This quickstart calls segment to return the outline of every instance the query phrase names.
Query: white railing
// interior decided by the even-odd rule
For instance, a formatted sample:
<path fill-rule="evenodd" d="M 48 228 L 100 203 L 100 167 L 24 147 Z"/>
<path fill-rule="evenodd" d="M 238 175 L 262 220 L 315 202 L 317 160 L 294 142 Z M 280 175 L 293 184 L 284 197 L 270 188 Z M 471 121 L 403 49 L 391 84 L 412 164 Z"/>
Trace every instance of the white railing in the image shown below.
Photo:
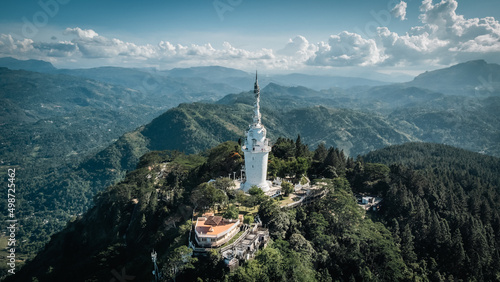
<path fill-rule="evenodd" d="M 251 228 L 248 228 L 248 229 L 244 231 L 245 232 L 241 234 L 239 238 L 232 243 L 227 246 L 223 247 L 220 251 L 221 253 L 226 251 L 228 250 L 234 245 L 238 243 L 243 240 L 246 236 L 251 230 Z"/>

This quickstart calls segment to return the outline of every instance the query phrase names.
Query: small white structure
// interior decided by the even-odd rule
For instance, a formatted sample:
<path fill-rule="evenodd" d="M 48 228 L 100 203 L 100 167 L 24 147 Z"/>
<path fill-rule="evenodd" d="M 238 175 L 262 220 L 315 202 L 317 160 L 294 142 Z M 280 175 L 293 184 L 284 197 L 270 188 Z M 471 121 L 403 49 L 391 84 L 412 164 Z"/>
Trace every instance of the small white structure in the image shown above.
<path fill-rule="evenodd" d="M 269 184 L 266 179 L 267 175 L 268 154 L 271 150 L 268 137 L 266 139 L 266 128 L 261 124 L 260 103 L 260 91 L 258 83 L 257 74 L 256 75 L 256 79 L 254 87 L 254 92 L 256 100 L 254 107 L 253 123 L 249 127 L 246 137 L 244 146 L 242 148 L 245 158 L 245 170 L 246 180 L 242 187 L 245 192 L 249 190 L 254 185 L 260 188 L 265 192 L 266 192 L 270 189 Z"/>
<path fill-rule="evenodd" d="M 362 203 L 363 205 L 370 204 L 374 203 L 374 199 L 375 201 L 374 197 L 373 197 L 365 196 L 367 197 L 362 197 Z"/>

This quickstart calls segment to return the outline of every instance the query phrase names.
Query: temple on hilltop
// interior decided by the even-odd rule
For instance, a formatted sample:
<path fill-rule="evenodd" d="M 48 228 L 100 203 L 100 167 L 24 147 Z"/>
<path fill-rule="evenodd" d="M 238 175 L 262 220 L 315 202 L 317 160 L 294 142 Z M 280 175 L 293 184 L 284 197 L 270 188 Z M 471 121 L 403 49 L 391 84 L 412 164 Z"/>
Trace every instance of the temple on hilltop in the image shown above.
<path fill-rule="evenodd" d="M 246 180 L 242 185 L 242 189 L 246 192 L 254 185 L 260 188 L 266 193 L 270 188 L 269 184 L 266 179 L 267 173 L 268 155 L 271 150 L 268 137 L 266 139 L 266 128 L 261 124 L 260 101 L 260 91 L 258 83 L 257 72 L 254 87 L 255 101 L 254 108 L 253 123 L 249 125 L 249 130 L 247 131 L 244 145 L 242 149 L 244 153 L 245 161 L 245 170 Z"/>

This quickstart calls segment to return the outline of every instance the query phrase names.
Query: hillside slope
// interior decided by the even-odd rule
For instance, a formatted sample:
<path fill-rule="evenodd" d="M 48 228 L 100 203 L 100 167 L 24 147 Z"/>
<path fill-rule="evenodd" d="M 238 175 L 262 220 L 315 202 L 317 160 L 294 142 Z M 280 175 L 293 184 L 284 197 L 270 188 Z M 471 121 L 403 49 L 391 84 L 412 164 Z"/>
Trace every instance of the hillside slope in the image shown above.
<path fill-rule="evenodd" d="M 4 149 L 0 155 L 0 159 L 7 164 L 25 167 L 32 165 L 56 166 L 68 161 L 81 160 L 83 156 L 100 148 L 114 139 L 146 122 L 156 115 L 163 108 L 151 101 L 141 92 L 95 81 L 64 75 L 55 75 L 24 71 L 15 71 L 0 67 L 0 102 L 2 106 L 0 113 L 1 134 L 0 140 Z"/>
<path fill-rule="evenodd" d="M 353 179 L 356 184 L 353 188 L 355 191 L 377 193 L 385 199 L 378 218 L 385 222 L 396 238 L 399 238 L 405 261 L 419 264 L 421 268 L 426 262 L 434 280 L 442 279 L 453 280 L 461 279 L 465 281 L 476 279 L 480 281 L 494 281 L 499 274 L 500 257 L 497 251 L 500 245 L 500 159 L 440 144 L 417 143 L 393 146 L 369 153 L 363 158 L 367 162 L 381 162 L 391 166 L 389 174 L 377 179 L 371 179 L 367 182 Z"/>
<path fill-rule="evenodd" d="M 228 141 L 199 156 L 187 156 L 173 152 L 154 152 L 144 155 L 137 170 L 129 172 L 125 180 L 96 196 L 96 206 L 80 217 L 74 219 L 64 230 L 53 236 L 49 244 L 15 276 L 8 277 L 5 281 L 25 281 L 37 277 L 38 281 L 65 281 L 72 280 L 101 281 L 114 278 L 114 272 L 125 273 L 142 281 L 151 280 L 150 250 L 155 249 L 158 253 L 158 264 L 165 278 L 192 281 L 198 278 L 213 281 L 294 280 L 318 281 L 354 279 L 360 281 L 471 280 L 491 281 L 499 274 L 500 258 L 495 250 L 500 246 L 500 203 L 500 159 L 440 144 L 412 143 L 385 148 L 368 154 L 361 159 L 336 160 L 345 171 L 337 171 L 341 176 L 332 180 L 323 179 L 329 192 L 326 197 L 309 205 L 290 209 L 282 209 L 272 200 L 264 200 L 257 213 L 269 229 L 273 242 L 252 260 L 244 264 L 233 273 L 229 273 L 214 252 L 206 259 L 188 262 L 187 256 L 176 257 L 184 245 L 191 226 L 192 202 L 191 194 L 197 185 L 212 177 L 203 172 L 221 173 L 222 164 L 235 163 L 231 160 L 238 143 Z M 384 199 L 379 212 L 365 212 L 357 206 L 352 191 L 376 193 Z M 313 159 L 327 165 L 329 160 L 318 161 L 315 152 Z M 190 264 L 191 269 L 185 269 L 184 264 Z M 370 163 L 380 161 L 388 165 Z M 166 173 L 160 174 L 162 167 Z"/>
<path fill-rule="evenodd" d="M 412 81 L 404 84 L 429 89 L 449 95 L 472 96 L 487 96 L 500 94 L 500 65 L 496 64 L 489 64 L 483 60 L 475 60 L 462 63 L 447 68 L 430 71 L 420 74 Z"/>

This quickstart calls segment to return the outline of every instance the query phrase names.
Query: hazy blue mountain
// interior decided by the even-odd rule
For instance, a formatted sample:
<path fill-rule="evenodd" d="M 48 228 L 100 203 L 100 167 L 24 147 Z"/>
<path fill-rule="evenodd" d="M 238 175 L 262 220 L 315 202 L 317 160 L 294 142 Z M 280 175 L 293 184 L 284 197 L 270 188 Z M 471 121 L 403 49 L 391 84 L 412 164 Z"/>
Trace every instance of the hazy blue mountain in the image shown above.
<path fill-rule="evenodd" d="M 200 94 L 220 93 L 227 94 L 247 90 L 254 80 L 254 74 L 235 69 L 218 66 L 210 66 L 183 68 L 176 68 L 169 70 L 158 71 L 153 69 L 142 69 L 115 67 L 101 67 L 85 69 L 57 69 L 47 62 L 34 60 L 22 61 L 11 58 L 0 58 L 0 65 L 12 69 L 22 69 L 42 72 L 67 74 L 89 78 L 109 83 L 116 84 L 142 91 L 156 91 L 165 88 L 169 91 L 179 91 L 179 89 L 191 88 L 199 83 L 216 86 L 205 91 L 199 89 L 196 91 L 190 90 L 190 92 L 196 92 Z M 362 78 L 320 75 L 310 75 L 294 73 L 285 75 L 277 75 L 261 74 L 259 78 L 260 84 L 264 86 L 270 83 L 274 83 L 286 86 L 301 86 L 317 90 L 336 88 L 349 88 L 359 86 L 377 86 L 389 84 L 385 82 Z"/>
<path fill-rule="evenodd" d="M 495 96 L 477 99 L 458 97 L 442 97 L 441 99 L 427 102 L 414 107 L 400 109 L 395 111 L 388 116 L 389 120 L 400 124 L 399 128 L 403 131 L 422 141 L 446 144 L 462 148 L 495 156 L 500 156 L 500 117 L 497 112 L 500 108 L 500 97 Z"/>
<path fill-rule="evenodd" d="M 341 107 L 339 97 L 344 91 L 340 89 L 336 92 L 332 89 L 327 92 L 318 91 L 301 86 L 292 87 L 279 85 L 275 83 L 270 83 L 261 89 L 261 105 L 266 108 L 278 111 L 283 111 L 298 108 L 317 105 L 322 105 L 334 107 Z M 255 99 L 253 91 L 247 91 L 237 94 L 229 94 L 215 103 L 228 105 L 230 104 L 241 103 L 253 106 Z"/>
<path fill-rule="evenodd" d="M 387 82 L 378 81 L 355 77 L 325 76 L 327 75 L 310 75 L 295 73 L 284 75 L 278 75 L 260 74 L 259 81 L 262 86 L 273 83 L 285 86 L 301 86 L 317 90 L 327 89 L 336 87 L 341 88 L 348 88 L 356 86 L 378 86 L 388 84 Z M 210 81 L 228 84 L 234 87 L 237 87 L 242 90 L 246 90 L 254 80 L 254 74 L 245 72 L 235 69 L 216 66 L 209 66 L 207 67 L 178 68 L 162 72 L 172 77 L 188 77 L 193 78 L 197 77 L 204 78 Z"/>
<path fill-rule="evenodd" d="M 285 86 L 274 83 L 270 83 L 261 90 L 261 102 L 264 107 L 275 110 L 286 110 L 308 106 L 321 105 L 337 108 L 346 108 L 360 110 L 366 110 L 384 113 L 389 113 L 396 109 L 409 107 L 443 98 L 444 94 L 421 88 L 398 84 L 370 87 L 360 87 L 348 89 L 334 88 L 318 91 L 301 86 Z M 229 94 L 215 103 L 222 104 L 242 103 L 250 105 L 254 104 L 254 94 L 250 91 L 237 94 Z"/>
<path fill-rule="evenodd" d="M 210 81 L 223 81 L 229 77 L 248 77 L 249 73 L 240 70 L 218 66 L 206 66 L 202 67 L 178 68 L 176 68 L 169 70 L 161 71 L 171 77 L 202 77 Z"/>
<path fill-rule="evenodd" d="M 40 60 L 20 60 L 10 57 L 2 57 L 0 60 L 0 67 L 5 67 L 14 70 L 25 70 L 37 72 L 52 72 L 57 69 L 49 62 L 44 61 Z"/>
<path fill-rule="evenodd" d="M 342 88 L 350 88 L 356 86 L 377 86 L 389 84 L 390 83 L 357 77 L 326 76 L 316 75 L 308 75 L 296 73 L 292 74 L 284 75 L 278 75 L 272 76 L 272 81 L 282 85 L 293 86 L 302 86 L 316 90 L 328 89 L 333 87 Z"/>
<path fill-rule="evenodd" d="M 230 86 L 229 84 L 211 81 L 201 77 L 171 77 L 160 71 L 114 67 L 98 67 L 100 68 L 80 69 L 61 69 L 56 72 L 82 77 L 88 78 L 108 83 L 119 85 L 140 91 L 152 97 L 157 97 L 162 99 L 164 103 L 171 107 L 183 102 L 205 100 L 216 100 L 229 93 L 241 91 L 238 88 Z"/>
<path fill-rule="evenodd" d="M 2 161 L 15 165 L 30 166 L 40 161 L 49 166 L 60 165 L 65 161 L 72 159 L 79 159 L 87 153 L 95 151 L 123 134 L 147 122 L 164 109 L 158 102 L 150 99 L 143 93 L 132 89 L 67 75 L 49 74 L 19 70 L 12 70 L 5 68 L 0 68 L 0 123 L 2 124 L 0 138 L 3 149 L 0 155 Z"/>
<path fill-rule="evenodd" d="M 443 93 L 449 95 L 474 96 L 483 96 L 500 95 L 500 65 L 496 64 L 489 64 L 483 60 L 477 60 L 458 64 L 447 68 L 432 71 L 428 71 L 417 76 L 413 81 L 406 83 L 406 85 L 420 87 Z"/>
<path fill-rule="evenodd" d="M 391 84 L 393 85 L 378 86 L 359 90 L 349 94 L 352 100 L 350 105 L 346 105 L 349 107 L 373 111 L 379 111 L 384 113 L 388 113 L 396 109 L 411 107 L 419 104 L 437 100 L 442 98 L 445 94 L 423 88 L 420 88 L 412 86 L 407 86 L 403 84 Z"/>

